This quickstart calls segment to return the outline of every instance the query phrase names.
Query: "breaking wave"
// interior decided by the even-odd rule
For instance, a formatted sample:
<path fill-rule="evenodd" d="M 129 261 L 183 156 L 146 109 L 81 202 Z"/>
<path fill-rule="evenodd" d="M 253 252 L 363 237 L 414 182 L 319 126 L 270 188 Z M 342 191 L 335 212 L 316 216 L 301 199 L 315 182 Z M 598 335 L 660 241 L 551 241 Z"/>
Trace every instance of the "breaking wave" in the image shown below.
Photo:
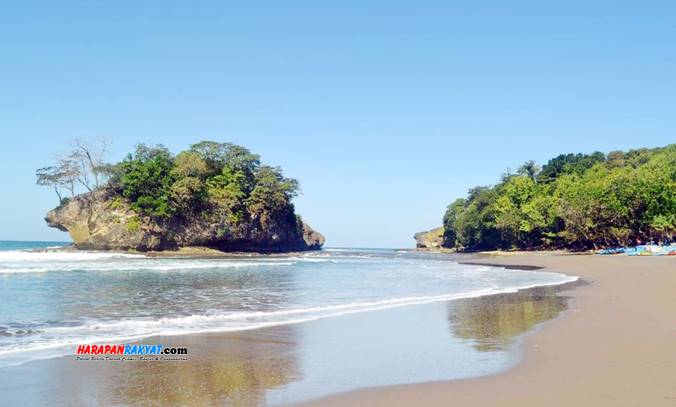
<path fill-rule="evenodd" d="M 72 347 L 79 344 L 124 342 L 153 336 L 246 330 L 278 325 L 291 324 L 347 314 L 511 292 L 537 286 L 564 284 L 578 278 L 556 273 L 504 269 L 498 267 L 457 264 L 452 258 L 382 251 L 341 250 L 299 255 L 247 256 L 220 258 L 151 258 L 136 254 L 116 253 L 49 251 L 34 252 L 17 250 L 0 252 L 0 298 L 7 302 L 0 312 L 0 366 L 24 363 L 28 360 L 72 354 Z"/>

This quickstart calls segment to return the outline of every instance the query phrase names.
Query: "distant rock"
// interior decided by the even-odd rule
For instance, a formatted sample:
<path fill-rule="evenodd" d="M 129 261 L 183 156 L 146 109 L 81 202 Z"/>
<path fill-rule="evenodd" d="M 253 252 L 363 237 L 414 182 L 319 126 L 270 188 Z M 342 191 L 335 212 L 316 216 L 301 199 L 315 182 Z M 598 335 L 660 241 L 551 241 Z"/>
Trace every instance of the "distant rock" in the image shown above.
<path fill-rule="evenodd" d="M 142 251 L 176 249 L 182 247 L 204 246 L 226 251 L 245 251 L 278 252 L 316 250 L 321 248 L 325 240 L 322 235 L 303 222 L 293 213 L 281 219 L 277 219 L 264 228 L 254 221 L 232 225 L 207 221 L 199 216 L 188 216 L 164 221 L 139 216 L 124 199 L 105 190 L 75 196 L 46 214 L 45 220 L 49 226 L 68 232 L 78 249 L 107 250 L 125 250 L 132 249 Z"/>
<path fill-rule="evenodd" d="M 438 249 L 442 247 L 443 241 L 444 227 L 439 227 L 434 229 L 427 231 L 417 233 L 413 236 L 416 241 L 416 248 L 423 249 Z"/>

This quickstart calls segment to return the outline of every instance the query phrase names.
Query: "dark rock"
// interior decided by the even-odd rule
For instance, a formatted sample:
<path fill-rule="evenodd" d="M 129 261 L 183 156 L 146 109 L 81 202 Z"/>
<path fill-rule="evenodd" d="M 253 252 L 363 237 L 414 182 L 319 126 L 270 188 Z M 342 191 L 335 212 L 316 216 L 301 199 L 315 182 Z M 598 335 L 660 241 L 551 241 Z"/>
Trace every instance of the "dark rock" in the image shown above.
<path fill-rule="evenodd" d="M 76 196 L 48 213 L 45 218 L 48 225 L 70 233 L 76 248 L 99 250 L 123 250 L 132 249 L 142 251 L 175 249 L 180 247 L 203 246 L 211 247 L 226 251 L 247 251 L 278 252 L 312 250 L 319 250 L 324 243 L 324 237 L 302 221 L 292 213 L 275 220 L 269 221 L 264 229 L 255 219 L 232 226 L 226 222 L 209 221 L 198 215 L 186 215 L 175 217 L 169 220 L 159 220 L 139 216 L 125 200 L 105 190 Z"/>

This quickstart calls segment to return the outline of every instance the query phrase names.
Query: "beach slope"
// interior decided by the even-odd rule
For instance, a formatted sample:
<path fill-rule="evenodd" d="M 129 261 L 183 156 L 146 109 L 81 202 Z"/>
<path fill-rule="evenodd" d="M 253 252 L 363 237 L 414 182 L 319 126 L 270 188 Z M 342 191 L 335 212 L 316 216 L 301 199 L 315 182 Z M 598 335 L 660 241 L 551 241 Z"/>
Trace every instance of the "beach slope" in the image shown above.
<path fill-rule="evenodd" d="M 676 259 L 665 257 L 640 257 L 573 255 L 530 253 L 505 256 L 477 256 L 467 261 L 507 265 L 527 265 L 540 266 L 549 271 L 563 272 L 580 276 L 590 283 L 566 293 L 572 297 L 570 307 L 563 317 L 546 324 L 525 338 L 523 345 L 523 361 L 516 367 L 498 375 L 474 379 L 372 388 L 334 395 L 310 402 L 305 405 L 332 406 L 444 406 L 452 405 L 471 406 L 672 406 L 676 405 Z"/>

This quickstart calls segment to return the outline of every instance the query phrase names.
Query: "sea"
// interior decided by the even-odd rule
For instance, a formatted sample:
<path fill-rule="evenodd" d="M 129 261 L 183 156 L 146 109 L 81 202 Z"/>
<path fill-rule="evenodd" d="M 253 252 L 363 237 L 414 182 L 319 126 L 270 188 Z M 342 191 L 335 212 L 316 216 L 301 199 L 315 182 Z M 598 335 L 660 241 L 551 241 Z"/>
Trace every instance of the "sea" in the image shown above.
<path fill-rule="evenodd" d="M 72 355 L 74 347 L 82 344 L 121 343 L 159 335 L 183 335 L 197 333 L 239 331 L 282 325 L 290 325 L 348 314 L 364 313 L 398 307 L 515 292 L 525 288 L 563 284 L 577 279 L 563 274 L 462 264 L 454 256 L 389 249 L 329 248 L 318 251 L 287 255 L 242 255 L 223 257 L 183 258 L 147 257 L 139 254 L 87 251 L 65 251 L 60 248 L 69 243 L 0 241 L 0 368 L 19 365 L 33 360 Z"/>

